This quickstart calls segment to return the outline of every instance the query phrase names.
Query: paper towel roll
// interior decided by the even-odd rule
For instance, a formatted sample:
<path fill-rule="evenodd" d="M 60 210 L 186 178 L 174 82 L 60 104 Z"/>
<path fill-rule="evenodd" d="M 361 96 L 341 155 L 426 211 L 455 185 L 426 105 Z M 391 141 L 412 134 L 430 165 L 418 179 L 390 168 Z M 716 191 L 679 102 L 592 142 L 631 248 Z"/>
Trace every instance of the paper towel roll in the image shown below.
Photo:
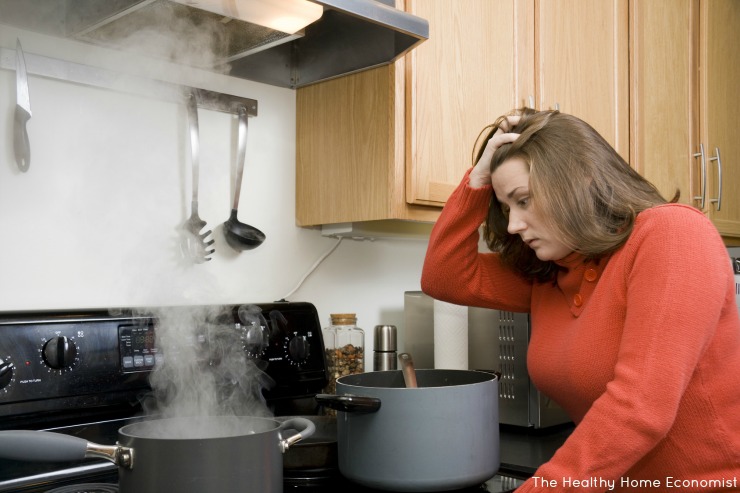
<path fill-rule="evenodd" d="M 434 367 L 438 369 L 455 369 L 468 370 L 468 307 L 453 304 L 437 300 L 434 300 L 433 306 L 434 310 Z"/>

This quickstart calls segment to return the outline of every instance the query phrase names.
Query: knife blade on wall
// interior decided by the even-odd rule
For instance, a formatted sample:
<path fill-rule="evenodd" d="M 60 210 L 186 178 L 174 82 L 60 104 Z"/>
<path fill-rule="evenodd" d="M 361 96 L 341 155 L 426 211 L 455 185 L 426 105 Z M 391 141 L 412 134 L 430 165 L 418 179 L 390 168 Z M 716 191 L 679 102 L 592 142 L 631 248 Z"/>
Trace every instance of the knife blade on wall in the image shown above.
<path fill-rule="evenodd" d="M 16 162 L 19 168 L 22 172 L 26 172 L 30 165 L 30 146 L 27 128 L 27 122 L 32 117 L 28 81 L 25 60 L 20 42 L 17 38 L 16 53 L 16 101 L 13 143 Z"/>

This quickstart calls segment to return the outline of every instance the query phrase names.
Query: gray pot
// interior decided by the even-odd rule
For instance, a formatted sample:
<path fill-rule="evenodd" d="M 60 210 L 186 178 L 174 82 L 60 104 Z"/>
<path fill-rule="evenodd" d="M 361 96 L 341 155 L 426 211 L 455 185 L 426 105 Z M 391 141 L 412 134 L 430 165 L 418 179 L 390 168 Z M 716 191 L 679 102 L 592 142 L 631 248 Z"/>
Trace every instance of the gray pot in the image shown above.
<path fill-rule="evenodd" d="M 477 371 L 431 369 L 416 371 L 418 388 L 406 388 L 401 370 L 363 373 L 341 377 L 337 380 L 337 395 L 318 394 L 315 400 L 338 411 L 337 421 L 339 468 L 342 475 L 355 482 L 373 488 L 403 492 L 442 491 L 465 488 L 482 484 L 496 474 L 500 466 L 499 447 L 498 378 L 495 374 Z"/>
<path fill-rule="evenodd" d="M 180 493 L 202 493 L 206 491 L 217 491 L 221 493 L 240 493 L 247 491 L 283 493 L 283 472 L 282 453 L 295 443 L 314 432 L 316 426 L 309 420 L 298 417 L 282 422 L 267 418 L 220 416 L 155 419 L 124 426 L 119 431 L 119 440 L 117 446 L 105 446 L 88 442 L 78 437 L 49 432 L 18 430 L 0 432 L 0 457 L 18 460 L 37 461 L 55 461 L 78 460 L 88 457 L 102 457 L 119 465 L 119 486 L 121 493 L 159 493 L 169 491 Z M 296 429 L 300 432 L 283 440 L 282 430 Z"/>

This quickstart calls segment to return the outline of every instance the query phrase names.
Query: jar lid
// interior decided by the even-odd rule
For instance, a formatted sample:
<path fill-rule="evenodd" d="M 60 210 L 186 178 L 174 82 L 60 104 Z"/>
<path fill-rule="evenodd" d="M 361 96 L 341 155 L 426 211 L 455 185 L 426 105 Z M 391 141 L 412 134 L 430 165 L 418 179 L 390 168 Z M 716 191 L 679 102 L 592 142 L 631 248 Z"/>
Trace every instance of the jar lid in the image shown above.
<path fill-rule="evenodd" d="M 356 314 L 354 313 L 339 313 L 335 314 L 330 314 L 331 320 L 332 325 L 355 325 L 357 321 Z"/>

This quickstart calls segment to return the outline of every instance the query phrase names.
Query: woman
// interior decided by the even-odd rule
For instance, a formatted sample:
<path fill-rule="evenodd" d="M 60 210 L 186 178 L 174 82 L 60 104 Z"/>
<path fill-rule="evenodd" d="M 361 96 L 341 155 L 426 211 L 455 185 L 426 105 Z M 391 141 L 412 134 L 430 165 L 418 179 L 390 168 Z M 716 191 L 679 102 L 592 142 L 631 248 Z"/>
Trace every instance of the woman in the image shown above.
<path fill-rule="evenodd" d="M 595 130 L 579 119 L 559 112 L 522 109 L 496 121 L 474 165 L 451 196 L 433 230 L 422 272 L 421 289 L 433 298 L 457 304 L 531 313 L 531 336 L 527 361 L 530 377 L 538 388 L 564 408 L 577 426 L 550 461 L 542 465 L 517 492 L 709 492 L 740 491 L 740 319 L 735 299 L 734 278 L 726 248 L 713 224 L 694 207 L 667 202 L 650 183 L 633 171 Z M 478 252 L 479 227 L 485 220 L 484 237 L 491 252 Z"/>

